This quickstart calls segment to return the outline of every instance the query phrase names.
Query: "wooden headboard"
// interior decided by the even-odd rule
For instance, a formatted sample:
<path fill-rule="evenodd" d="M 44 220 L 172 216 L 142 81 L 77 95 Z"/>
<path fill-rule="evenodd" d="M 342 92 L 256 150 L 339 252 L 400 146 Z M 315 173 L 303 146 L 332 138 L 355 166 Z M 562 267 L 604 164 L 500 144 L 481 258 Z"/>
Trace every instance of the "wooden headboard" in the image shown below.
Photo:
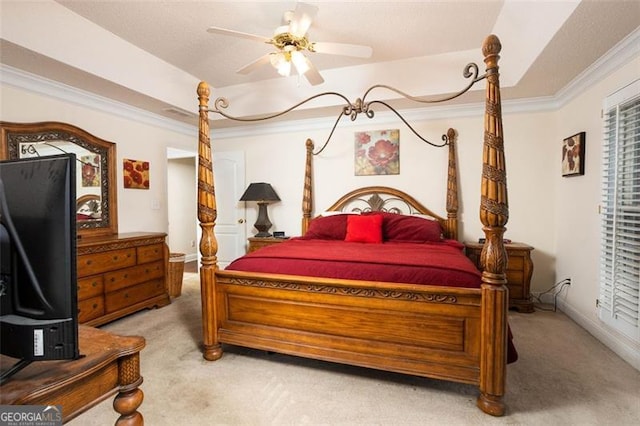
<path fill-rule="evenodd" d="M 408 194 L 398 189 L 382 186 L 371 186 L 357 189 L 346 194 L 330 207 L 326 211 L 357 212 L 368 212 L 377 211 L 408 215 L 427 215 L 440 222 L 444 232 L 445 238 L 451 238 L 446 229 L 448 220 L 438 215 L 423 205 Z"/>

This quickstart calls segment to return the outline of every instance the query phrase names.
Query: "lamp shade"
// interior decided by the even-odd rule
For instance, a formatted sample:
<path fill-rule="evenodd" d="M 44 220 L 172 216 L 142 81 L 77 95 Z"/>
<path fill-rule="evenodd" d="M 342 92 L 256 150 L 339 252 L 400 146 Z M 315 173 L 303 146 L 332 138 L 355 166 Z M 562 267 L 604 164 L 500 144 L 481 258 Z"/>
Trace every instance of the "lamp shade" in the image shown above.
<path fill-rule="evenodd" d="M 243 195 L 241 196 L 240 201 L 254 201 L 263 202 L 276 201 L 280 201 L 279 197 L 275 191 L 269 183 L 260 182 L 258 183 L 251 183 L 245 191 Z"/>

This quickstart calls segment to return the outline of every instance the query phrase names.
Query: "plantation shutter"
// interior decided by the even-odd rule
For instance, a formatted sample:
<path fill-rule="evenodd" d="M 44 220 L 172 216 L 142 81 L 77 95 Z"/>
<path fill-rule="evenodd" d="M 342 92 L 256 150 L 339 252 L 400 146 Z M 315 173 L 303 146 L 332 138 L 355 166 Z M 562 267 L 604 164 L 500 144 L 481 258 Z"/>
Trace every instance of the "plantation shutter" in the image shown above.
<path fill-rule="evenodd" d="M 635 340 L 640 342 L 640 92 L 640 79 L 605 99 L 604 118 L 602 207 L 599 315 L 602 321 Z"/>

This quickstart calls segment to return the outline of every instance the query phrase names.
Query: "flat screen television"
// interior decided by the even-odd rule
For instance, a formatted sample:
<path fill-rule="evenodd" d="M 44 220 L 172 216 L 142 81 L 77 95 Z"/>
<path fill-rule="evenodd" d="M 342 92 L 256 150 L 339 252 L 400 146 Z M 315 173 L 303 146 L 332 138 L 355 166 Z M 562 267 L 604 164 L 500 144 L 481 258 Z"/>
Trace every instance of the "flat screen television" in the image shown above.
<path fill-rule="evenodd" d="M 79 357 L 78 336 L 76 249 L 76 158 L 74 154 L 52 156 L 24 159 L 0 161 L 0 353 L 18 360 L 11 368 L 1 373 L 1 381 L 5 380 L 32 361 L 74 359 Z"/>

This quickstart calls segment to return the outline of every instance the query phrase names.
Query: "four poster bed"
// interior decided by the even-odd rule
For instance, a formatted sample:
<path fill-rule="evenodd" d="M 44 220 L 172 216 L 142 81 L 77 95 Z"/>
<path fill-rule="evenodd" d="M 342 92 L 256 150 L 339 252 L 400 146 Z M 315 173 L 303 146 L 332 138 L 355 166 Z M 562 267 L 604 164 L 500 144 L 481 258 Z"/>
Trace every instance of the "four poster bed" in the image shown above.
<path fill-rule="evenodd" d="M 508 211 L 498 66 L 501 47 L 498 38 L 492 35 L 484 41 L 482 49 L 487 72 L 478 78 L 475 64 L 467 65 L 464 76 L 473 80 L 459 95 L 481 80 L 486 80 L 486 100 L 480 216 L 486 238 L 482 256 L 483 273 L 467 266 L 458 239 L 457 168 L 455 150 L 455 132 L 451 128 L 444 139 L 449 150 L 446 217 L 439 216 L 402 191 L 384 187 L 371 187 L 355 190 L 338 200 L 329 210 L 346 212 L 357 211 L 360 215 L 338 214 L 312 218 L 312 166 L 313 144 L 308 140 L 303 199 L 302 238 L 264 248 L 235 261 L 225 271 L 217 268 L 217 242 L 213 231 L 217 215 L 208 112 L 215 112 L 231 119 L 217 107 L 226 107 L 226 100 L 217 100 L 215 110 L 208 109 L 209 88 L 203 81 L 198 88 L 200 107 L 198 180 L 198 216 L 202 230 L 200 279 L 201 284 L 204 356 L 208 361 L 221 358 L 223 343 L 384 370 L 478 385 L 480 392 L 477 403 L 484 412 L 498 416 L 504 414 L 505 377 L 508 354 L 507 295 L 505 271 L 507 257 L 503 240 Z M 346 257 L 357 251 L 374 265 L 373 276 L 331 276 L 332 272 L 312 276 L 304 271 L 315 270 L 315 259 L 298 257 L 293 263 L 303 263 L 303 269 L 270 269 L 281 246 L 305 243 L 317 248 L 295 248 L 298 253 L 341 251 L 323 244 L 350 246 Z M 413 271 L 398 278 L 380 276 L 383 270 L 403 270 L 429 263 L 431 258 L 439 256 L 463 274 L 455 279 L 436 274 L 412 281 Z M 364 244 L 353 235 L 362 235 L 355 226 L 367 217 L 375 217 L 376 244 Z M 364 97 L 352 105 L 349 101 L 342 114 L 354 117 L 360 112 L 373 116 L 368 106 L 377 101 L 366 103 Z M 415 254 L 416 258 L 396 266 L 380 265 L 380 259 L 406 259 Z M 402 247 L 400 254 L 380 254 L 376 250 L 391 246 Z M 417 255 L 422 246 L 436 247 L 442 254 Z M 252 258 L 263 266 L 247 266 L 252 272 L 243 271 L 242 263 Z M 346 267 L 347 272 L 360 271 L 359 267 Z M 324 259 L 338 264 L 345 259 Z M 442 265 L 429 265 L 438 271 Z"/>

